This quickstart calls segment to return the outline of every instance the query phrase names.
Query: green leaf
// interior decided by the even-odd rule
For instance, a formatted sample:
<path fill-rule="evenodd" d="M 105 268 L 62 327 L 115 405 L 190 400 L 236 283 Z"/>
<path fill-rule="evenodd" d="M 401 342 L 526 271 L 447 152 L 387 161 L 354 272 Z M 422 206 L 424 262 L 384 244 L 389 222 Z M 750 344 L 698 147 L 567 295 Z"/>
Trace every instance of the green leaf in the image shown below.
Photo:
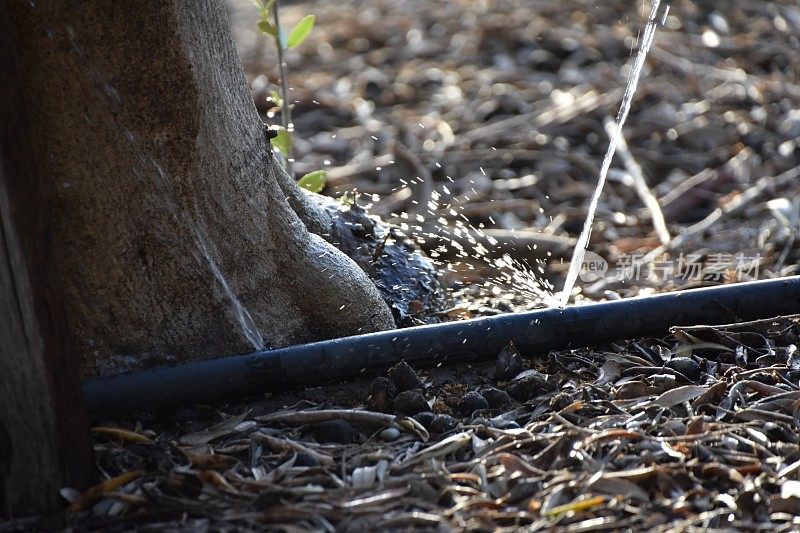
<path fill-rule="evenodd" d="M 288 132 L 285 129 L 281 128 L 277 130 L 277 135 L 270 141 L 273 147 L 284 157 L 288 157 L 291 150 L 291 138 Z"/>
<path fill-rule="evenodd" d="M 262 33 L 267 35 L 276 36 L 276 30 L 273 24 L 266 19 L 262 19 L 257 23 L 258 30 Z"/>
<path fill-rule="evenodd" d="M 275 0 L 268 0 L 266 6 L 262 0 L 252 0 L 253 5 L 257 10 L 262 20 L 269 21 L 269 8 Z"/>
<path fill-rule="evenodd" d="M 301 44 L 309 35 L 314 25 L 315 19 L 315 15 L 307 15 L 292 29 L 289 35 L 286 46 L 289 48 L 294 48 Z"/>
<path fill-rule="evenodd" d="M 305 175 L 298 180 L 298 185 L 303 188 L 312 192 L 317 193 L 321 192 L 325 188 L 327 172 L 324 170 L 316 170 Z"/>

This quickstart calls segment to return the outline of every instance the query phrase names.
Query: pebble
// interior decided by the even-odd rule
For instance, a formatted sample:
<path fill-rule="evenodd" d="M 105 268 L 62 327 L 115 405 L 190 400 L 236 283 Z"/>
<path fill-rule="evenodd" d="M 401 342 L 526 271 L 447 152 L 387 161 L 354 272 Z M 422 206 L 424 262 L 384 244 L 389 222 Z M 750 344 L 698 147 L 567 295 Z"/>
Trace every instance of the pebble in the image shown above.
<path fill-rule="evenodd" d="M 391 411 L 398 392 L 396 387 L 392 381 L 386 377 L 378 377 L 371 383 L 370 390 L 371 403 L 376 410 L 384 412 Z"/>
<path fill-rule="evenodd" d="M 432 421 L 435 416 L 434 412 L 428 411 L 424 411 L 419 413 L 414 416 L 414 419 L 418 422 L 425 428 L 429 430 Z"/>
<path fill-rule="evenodd" d="M 463 395 L 458 402 L 458 407 L 459 411 L 465 414 L 470 414 L 477 410 L 488 409 L 490 405 L 486 398 L 478 392 L 470 391 Z"/>
<path fill-rule="evenodd" d="M 417 389 L 424 389 L 424 384 L 415 371 L 406 363 L 402 361 L 391 368 L 388 373 L 391 380 L 394 384 L 398 391 L 402 392 Z"/>
<path fill-rule="evenodd" d="M 396 428 L 386 428 L 379 433 L 379 437 L 383 440 L 389 442 L 397 440 L 400 436 L 400 431 Z"/>
<path fill-rule="evenodd" d="M 542 489 L 542 482 L 537 480 L 533 481 L 527 480 L 523 477 L 519 477 L 517 482 L 511 489 L 507 499 L 509 503 L 518 503 L 533 496 Z"/>
<path fill-rule="evenodd" d="M 507 406 L 512 403 L 512 399 L 508 393 L 499 389 L 492 387 L 481 390 L 481 393 L 488 402 L 491 408 L 502 408 Z"/>
<path fill-rule="evenodd" d="M 454 417 L 444 414 L 438 414 L 433 417 L 430 426 L 430 433 L 441 434 L 450 431 L 456 428 L 458 423 Z"/>
<path fill-rule="evenodd" d="M 430 407 L 421 391 L 417 390 L 410 390 L 399 393 L 395 399 L 394 404 L 395 410 L 400 414 L 408 416 L 412 416 L 425 411 L 429 411 Z"/>
<path fill-rule="evenodd" d="M 523 402 L 536 397 L 542 394 L 556 390 L 557 386 L 554 380 L 549 380 L 547 375 L 541 373 L 534 370 L 528 370 L 519 375 L 506 386 L 505 389 L 509 395 L 513 398 Z"/>
<path fill-rule="evenodd" d="M 307 453 L 303 452 L 298 452 L 295 459 L 294 466 L 314 467 L 319 465 L 318 461 L 311 455 Z"/>
<path fill-rule="evenodd" d="M 305 432 L 309 433 L 318 443 L 342 443 L 340 444 L 352 443 L 355 439 L 357 432 L 353 426 L 345 420 L 341 419 L 337 419 L 308 425 L 305 428 Z"/>
<path fill-rule="evenodd" d="M 665 367 L 673 370 L 681 374 L 693 382 L 699 381 L 702 375 L 702 371 L 700 366 L 693 358 L 687 357 L 676 357 L 671 359 L 665 363 Z"/>
<path fill-rule="evenodd" d="M 439 491 L 431 485 L 429 481 L 422 479 L 411 477 L 408 482 L 410 493 L 413 497 L 419 500 L 429 502 L 437 502 L 440 498 Z"/>

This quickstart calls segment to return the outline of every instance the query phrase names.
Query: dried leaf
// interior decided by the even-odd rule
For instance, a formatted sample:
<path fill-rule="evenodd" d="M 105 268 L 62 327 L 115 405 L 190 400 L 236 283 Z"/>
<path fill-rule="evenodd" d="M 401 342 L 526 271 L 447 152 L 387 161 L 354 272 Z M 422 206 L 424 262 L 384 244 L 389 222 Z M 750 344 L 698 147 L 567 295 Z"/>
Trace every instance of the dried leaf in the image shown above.
<path fill-rule="evenodd" d="M 593 491 L 616 496 L 620 496 L 638 503 L 648 502 L 650 499 L 648 492 L 636 484 L 625 479 L 617 478 L 601 477 L 589 485 L 589 489 Z"/>
<path fill-rule="evenodd" d="M 666 408 L 694 399 L 701 395 L 708 390 L 707 386 L 686 385 L 665 392 L 653 401 L 653 404 L 656 404 Z"/>
<path fill-rule="evenodd" d="M 185 435 L 180 439 L 181 444 L 189 446 L 200 446 L 222 437 L 233 433 L 246 431 L 256 426 L 256 421 L 245 421 L 250 411 L 238 416 L 229 418 L 222 422 L 205 430 Z"/>
<path fill-rule="evenodd" d="M 152 443 L 152 440 L 148 436 L 121 428 L 109 427 L 95 427 L 90 429 L 92 433 L 105 436 L 125 442 L 136 443 Z"/>
<path fill-rule="evenodd" d="M 144 475 L 144 471 L 131 471 L 109 479 L 91 487 L 82 493 L 79 497 L 72 501 L 69 507 L 70 511 L 74 512 L 78 512 L 89 507 L 110 493 L 119 488 Z"/>
<path fill-rule="evenodd" d="M 189 453 L 188 453 L 187 456 L 195 467 L 199 469 L 206 469 L 221 470 L 229 467 L 237 463 L 237 459 L 228 455 L 222 454 Z"/>
<path fill-rule="evenodd" d="M 591 498 L 585 499 L 554 507 L 544 512 L 544 516 L 555 516 L 563 514 L 591 509 L 605 504 L 608 498 L 604 496 L 597 496 Z"/>
<path fill-rule="evenodd" d="M 220 473 L 215 470 L 204 470 L 199 473 L 199 478 L 206 483 L 223 492 L 238 493 L 238 492 Z"/>
<path fill-rule="evenodd" d="M 442 457 L 453 453 L 470 444 L 472 439 L 472 431 L 467 431 L 456 434 L 449 437 L 444 440 L 433 445 L 410 457 L 399 465 L 400 468 L 408 467 L 432 458 Z"/>

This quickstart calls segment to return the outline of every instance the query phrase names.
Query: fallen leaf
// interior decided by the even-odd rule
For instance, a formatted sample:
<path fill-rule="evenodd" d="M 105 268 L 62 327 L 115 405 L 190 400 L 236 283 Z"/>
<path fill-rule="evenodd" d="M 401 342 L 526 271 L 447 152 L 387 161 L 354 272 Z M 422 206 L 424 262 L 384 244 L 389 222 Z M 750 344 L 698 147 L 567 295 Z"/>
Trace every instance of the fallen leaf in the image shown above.
<path fill-rule="evenodd" d="M 653 401 L 653 404 L 656 404 L 666 408 L 671 407 L 696 398 L 708 390 L 707 386 L 686 385 L 665 392 Z"/>
<path fill-rule="evenodd" d="M 235 458 L 228 455 L 222 454 L 194 453 L 186 453 L 187 456 L 196 468 L 201 469 L 221 470 L 231 466 L 237 462 Z"/>
<path fill-rule="evenodd" d="M 554 516 L 571 512 L 586 510 L 606 504 L 607 496 L 596 496 L 583 500 L 577 501 L 562 505 L 557 506 L 544 512 L 544 516 Z"/>
<path fill-rule="evenodd" d="M 97 435 L 105 436 L 110 438 L 132 443 L 152 443 L 153 441 L 148 437 L 139 433 L 121 428 L 109 427 L 96 427 L 91 428 L 91 432 Z"/>
<path fill-rule="evenodd" d="M 144 475 L 144 471 L 131 471 L 106 480 L 91 487 L 85 491 L 70 504 L 69 511 L 76 512 L 86 509 L 113 491 Z"/>

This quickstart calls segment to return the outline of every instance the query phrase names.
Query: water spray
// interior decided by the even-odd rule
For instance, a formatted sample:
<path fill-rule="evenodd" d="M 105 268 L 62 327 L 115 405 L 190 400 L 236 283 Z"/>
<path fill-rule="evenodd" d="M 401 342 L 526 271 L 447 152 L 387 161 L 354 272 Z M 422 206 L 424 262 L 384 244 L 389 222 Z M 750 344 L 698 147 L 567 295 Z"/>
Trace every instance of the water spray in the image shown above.
<path fill-rule="evenodd" d="M 622 101 L 610 139 L 608 148 L 603 160 L 596 187 L 592 196 L 582 231 L 578 239 L 559 301 L 561 307 L 566 306 L 582 266 L 591 233 L 593 221 L 612 160 L 617 147 L 623 126 L 627 118 L 645 60 L 653 41 L 658 23 L 657 16 L 661 0 L 653 0 L 647 24 L 645 28 L 641 46 L 637 54 L 628 79 Z"/>

